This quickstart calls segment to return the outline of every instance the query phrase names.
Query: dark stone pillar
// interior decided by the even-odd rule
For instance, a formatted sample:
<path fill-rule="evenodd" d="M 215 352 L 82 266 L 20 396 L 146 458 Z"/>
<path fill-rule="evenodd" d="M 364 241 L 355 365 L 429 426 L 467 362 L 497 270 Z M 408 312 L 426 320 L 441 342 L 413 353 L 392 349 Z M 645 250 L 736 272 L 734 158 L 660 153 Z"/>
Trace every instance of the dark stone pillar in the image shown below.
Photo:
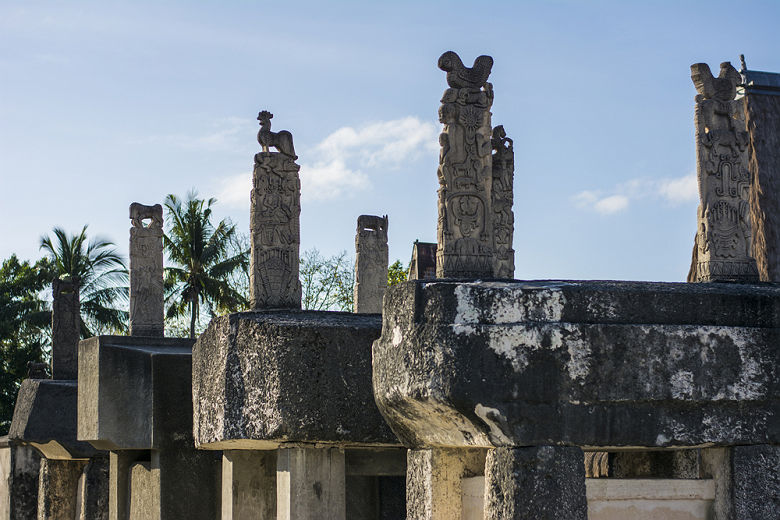
<path fill-rule="evenodd" d="M 52 379 L 60 379 L 73 380 L 77 379 L 78 369 L 77 363 L 78 355 L 78 344 L 80 337 L 80 311 L 78 287 L 74 282 L 54 278 L 53 283 L 52 321 Z"/>
<path fill-rule="evenodd" d="M 776 520 L 780 512 L 780 446 L 759 445 L 755 446 L 739 446 L 732 448 L 731 467 L 731 479 L 732 517 L 741 520 Z"/>

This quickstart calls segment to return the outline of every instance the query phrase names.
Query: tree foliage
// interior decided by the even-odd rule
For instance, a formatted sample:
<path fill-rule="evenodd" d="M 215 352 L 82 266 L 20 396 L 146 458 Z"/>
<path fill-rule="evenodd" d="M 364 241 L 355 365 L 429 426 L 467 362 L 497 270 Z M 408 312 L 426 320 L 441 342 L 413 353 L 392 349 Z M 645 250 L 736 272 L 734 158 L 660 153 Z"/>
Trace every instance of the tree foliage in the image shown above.
<path fill-rule="evenodd" d="M 390 287 L 405 281 L 407 280 L 407 276 L 408 268 L 409 267 L 405 268 L 400 260 L 396 260 L 395 262 L 391 264 L 388 268 L 388 279 L 387 286 Z"/>
<path fill-rule="evenodd" d="M 164 236 L 164 245 L 171 267 L 165 268 L 166 301 L 168 305 L 166 317 L 173 320 L 186 315 L 190 318 L 189 336 L 194 339 L 203 304 L 210 316 L 239 310 L 247 307 L 247 295 L 238 291 L 231 283 L 231 278 L 237 270 L 248 271 L 249 255 L 248 249 L 236 249 L 235 226 L 226 218 L 214 226 L 212 222 L 212 207 L 216 199 L 199 199 L 193 190 L 184 201 L 170 193 L 164 202 L 167 213 L 166 232 Z"/>
<path fill-rule="evenodd" d="M 44 362 L 48 355 L 47 345 L 50 334 L 50 310 L 46 301 L 39 294 L 50 284 L 54 271 L 53 267 L 45 258 L 32 265 L 26 261 L 22 262 L 14 255 L 5 260 L 0 268 L 0 436 L 8 432 L 20 383 L 27 375 L 27 362 Z"/>
<path fill-rule="evenodd" d="M 354 276 L 353 263 L 345 251 L 331 257 L 324 257 L 317 249 L 313 248 L 304 252 L 300 260 L 300 279 L 302 287 L 302 308 L 310 310 L 330 310 L 351 312 L 353 307 L 354 291 Z"/>
<path fill-rule="evenodd" d="M 117 251 L 112 242 L 99 237 L 88 241 L 86 224 L 77 235 L 69 235 L 58 226 L 53 229 L 54 241 L 48 235 L 41 238 L 40 248 L 48 253 L 49 259 L 54 268 L 54 276 L 68 276 L 78 285 L 81 310 L 81 337 L 86 338 L 102 333 L 123 333 L 127 332 L 128 312 L 117 307 L 118 303 L 126 304 L 128 299 L 128 272 L 124 261 Z"/>

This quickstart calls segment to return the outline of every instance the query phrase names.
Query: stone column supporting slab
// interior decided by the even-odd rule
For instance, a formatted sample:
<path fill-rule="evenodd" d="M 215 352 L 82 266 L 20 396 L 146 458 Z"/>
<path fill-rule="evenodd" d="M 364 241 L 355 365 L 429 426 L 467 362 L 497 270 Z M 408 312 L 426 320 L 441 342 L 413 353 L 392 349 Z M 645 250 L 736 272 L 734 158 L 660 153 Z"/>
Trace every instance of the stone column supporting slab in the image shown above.
<path fill-rule="evenodd" d="M 494 152 L 492 156 L 492 188 L 491 193 L 493 240 L 493 269 L 495 278 L 514 279 L 514 260 L 513 237 L 514 228 L 513 197 L 514 162 L 513 140 L 507 137 L 503 125 L 494 127 L 491 143 Z"/>
<path fill-rule="evenodd" d="M 406 482 L 407 506 L 407 520 L 460 520 L 462 512 L 462 494 L 461 479 L 483 474 L 485 466 L 485 450 L 477 449 L 424 449 L 422 450 L 409 450 L 407 454 L 407 478 Z"/>
<path fill-rule="evenodd" d="M 121 451 L 110 452 L 109 459 L 109 520 L 126 520 L 129 516 L 129 500 L 128 493 L 130 489 L 130 468 L 141 455 L 149 452 L 127 450 Z"/>
<path fill-rule="evenodd" d="M 514 520 L 533 518 L 539 520 L 587 520 L 587 508 L 583 452 L 579 448 L 543 446 L 524 448 L 497 448 L 488 452 L 485 470 L 486 483 L 485 520 Z"/>
<path fill-rule="evenodd" d="M 78 356 L 78 345 L 80 337 L 80 311 L 78 287 L 73 281 L 54 279 L 52 286 L 53 295 L 52 310 L 52 352 L 51 356 L 52 370 L 52 379 L 77 380 L 78 368 L 77 364 Z"/>
<path fill-rule="evenodd" d="M 242 450 L 228 450 L 223 452 L 222 465 L 222 520 L 276 520 L 277 500 L 276 484 L 277 454 L 275 450 L 264 451 Z"/>
<path fill-rule="evenodd" d="M 80 500 L 81 506 L 80 520 L 108 520 L 109 516 L 109 494 L 110 464 L 108 455 L 100 455 L 89 459 L 87 464 L 82 473 L 81 494 Z"/>
<path fill-rule="evenodd" d="M 384 293 L 387 286 L 388 258 L 388 218 L 371 215 L 360 215 L 357 220 L 357 228 L 355 240 L 356 254 L 355 265 L 354 312 L 359 313 L 381 313 Z"/>
<path fill-rule="evenodd" d="M 336 448 L 283 448 L 278 451 L 277 468 L 277 520 L 346 520 L 345 473 L 345 465 L 344 450 Z"/>
<path fill-rule="evenodd" d="M 80 509 L 79 492 L 79 481 L 86 463 L 84 461 L 56 460 L 42 458 L 40 466 L 38 497 L 38 520 L 73 520 L 76 516 Z"/>
<path fill-rule="evenodd" d="M 10 473 L 8 482 L 9 496 L 10 520 L 37 520 L 38 493 L 38 483 L 41 457 L 38 451 L 30 446 L 10 444 Z"/>
<path fill-rule="evenodd" d="M 163 303 L 164 299 L 163 282 L 163 218 L 161 205 L 147 206 L 134 202 L 130 207 L 130 216 L 133 226 L 130 230 L 129 259 L 130 285 L 129 302 L 129 330 L 131 336 L 149 336 L 160 337 L 164 335 L 164 318 Z M 147 218 L 152 220 L 149 226 L 144 228 L 142 221 Z"/>

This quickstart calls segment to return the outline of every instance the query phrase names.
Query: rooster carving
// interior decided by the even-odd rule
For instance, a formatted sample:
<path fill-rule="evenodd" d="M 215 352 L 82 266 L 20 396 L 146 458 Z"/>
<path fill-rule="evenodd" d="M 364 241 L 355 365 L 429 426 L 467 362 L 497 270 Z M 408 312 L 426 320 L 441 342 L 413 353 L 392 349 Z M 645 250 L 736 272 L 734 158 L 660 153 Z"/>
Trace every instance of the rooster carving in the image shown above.
<path fill-rule="evenodd" d="M 454 51 L 447 51 L 438 59 L 438 67 L 447 73 L 446 78 L 448 85 L 453 88 L 473 88 L 478 89 L 484 86 L 491 72 L 493 64 L 493 58 L 489 56 L 485 55 L 480 56 L 475 59 L 474 64 L 471 68 L 465 67 L 459 56 Z"/>
<path fill-rule="evenodd" d="M 720 66 L 719 76 L 717 78 L 712 75 L 710 68 L 706 63 L 699 63 L 691 65 L 691 77 L 697 91 L 701 99 L 715 99 L 721 101 L 730 101 L 734 99 L 736 95 L 736 86 L 742 82 L 742 78 L 738 71 L 732 66 L 730 62 L 722 62 Z"/>

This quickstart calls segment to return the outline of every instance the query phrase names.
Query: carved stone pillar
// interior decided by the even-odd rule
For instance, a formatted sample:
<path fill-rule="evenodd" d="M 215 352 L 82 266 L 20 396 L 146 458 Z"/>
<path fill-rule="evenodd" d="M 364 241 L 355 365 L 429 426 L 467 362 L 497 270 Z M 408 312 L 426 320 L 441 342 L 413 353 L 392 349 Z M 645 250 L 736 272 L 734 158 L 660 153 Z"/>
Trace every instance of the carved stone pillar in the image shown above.
<path fill-rule="evenodd" d="M 72 280 L 54 279 L 52 286 L 53 291 L 52 314 L 52 353 L 51 357 L 52 373 L 52 379 L 60 379 L 73 380 L 77 379 L 78 369 L 78 345 L 80 337 L 80 310 L 78 286 Z"/>
<path fill-rule="evenodd" d="M 129 329 L 131 336 L 151 336 L 160 337 L 164 336 L 164 316 L 163 303 L 164 299 L 163 280 L 163 218 L 161 205 L 145 206 L 134 202 L 130 207 L 130 217 L 132 221 L 130 232 L 129 258 L 130 282 Z M 147 218 L 152 220 L 145 228 L 142 220 Z"/>
<path fill-rule="evenodd" d="M 289 132 L 283 131 L 276 133 L 270 132 L 270 113 L 263 111 L 258 118 L 262 122 L 258 139 L 264 151 L 255 155 L 250 221 L 251 241 L 251 305 L 252 309 L 277 308 L 301 308 L 301 287 L 299 279 L 300 220 L 300 193 L 299 166 L 294 161 L 297 157 L 293 153 L 292 137 Z M 281 151 L 277 152 L 267 151 L 270 145 Z"/>
<path fill-rule="evenodd" d="M 702 63 L 691 65 L 692 79 L 697 89 L 695 116 L 698 184 L 701 202 L 698 211 L 698 224 L 691 269 L 687 280 L 694 282 L 729 281 L 746 282 L 758 281 L 758 273 L 752 250 L 749 197 L 751 181 L 748 166 L 748 135 L 746 131 L 743 98 L 735 100 L 737 84 L 741 82 L 740 74 L 727 62 L 723 62 L 718 79 L 713 77 L 707 64 Z"/>
<path fill-rule="evenodd" d="M 440 122 L 444 124 L 440 139 L 441 148 L 438 175 L 440 186 L 438 191 L 437 278 L 473 278 L 493 276 L 492 182 L 491 127 L 492 86 L 487 80 L 494 61 L 488 56 L 479 56 L 471 69 L 464 67 L 458 55 L 451 51 L 443 54 L 439 60 L 439 68 L 447 72 L 448 89 L 444 93 L 439 111 Z"/>
<path fill-rule="evenodd" d="M 387 286 L 388 260 L 388 218 L 370 215 L 362 215 L 358 217 L 355 244 L 356 249 L 355 272 L 354 301 L 354 312 L 363 313 L 381 313 L 384 293 Z"/>
<path fill-rule="evenodd" d="M 492 188 L 491 195 L 493 230 L 493 269 L 496 278 L 514 279 L 514 260 L 513 237 L 514 226 L 513 199 L 514 158 L 513 140 L 507 137 L 503 126 L 499 125 L 493 129 L 492 146 L 494 152 L 492 158 Z"/>

